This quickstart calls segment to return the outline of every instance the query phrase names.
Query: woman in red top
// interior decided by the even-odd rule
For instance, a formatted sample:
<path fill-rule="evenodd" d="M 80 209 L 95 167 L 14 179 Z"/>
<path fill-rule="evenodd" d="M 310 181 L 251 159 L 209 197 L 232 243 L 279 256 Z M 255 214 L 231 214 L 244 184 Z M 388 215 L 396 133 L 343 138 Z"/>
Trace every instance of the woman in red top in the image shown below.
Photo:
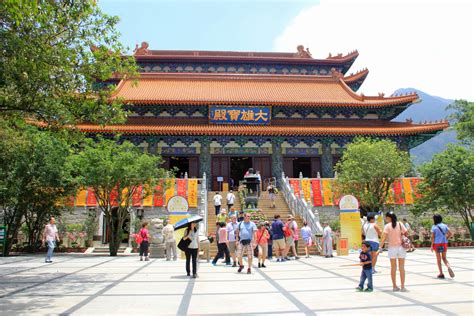
<path fill-rule="evenodd" d="M 143 239 L 141 243 L 140 244 L 140 261 L 143 261 L 143 255 L 144 257 L 145 261 L 149 261 L 148 253 L 149 243 L 149 237 L 150 239 L 149 233 L 147 228 L 148 224 L 147 222 L 146 222 L 142 224 L 142 228 L 140 229 L 139 234 L 142 238 Z"/>
<path fill-rule="evenodd" d="M 256 238 L 257 238 L 258 254 L 258 261 L 259 259 L 258 266 L 260 268 L 265 268 L 264 262 L 266 259 L 268 255 L 268 241 L 270 237 L 270 236 L 264 224 L 260 223 L 259 222 Z"/>

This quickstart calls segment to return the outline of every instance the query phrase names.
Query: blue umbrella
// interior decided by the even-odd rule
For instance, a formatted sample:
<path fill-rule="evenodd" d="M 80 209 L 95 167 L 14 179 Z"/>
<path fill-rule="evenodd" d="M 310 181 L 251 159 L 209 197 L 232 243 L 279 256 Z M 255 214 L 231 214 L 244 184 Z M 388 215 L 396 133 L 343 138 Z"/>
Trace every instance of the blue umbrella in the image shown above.
<path fill-rule="evenodd" d="M 192 215 L 192 216 L 185 218 L 177 222 L 174 226 L 174 230 L 182 229 L 187 227 L 189 223 L 195 222 L 195 223 L 199 222 L 203 220 L 203 217 L 202 217 L 198 215 Z"/>

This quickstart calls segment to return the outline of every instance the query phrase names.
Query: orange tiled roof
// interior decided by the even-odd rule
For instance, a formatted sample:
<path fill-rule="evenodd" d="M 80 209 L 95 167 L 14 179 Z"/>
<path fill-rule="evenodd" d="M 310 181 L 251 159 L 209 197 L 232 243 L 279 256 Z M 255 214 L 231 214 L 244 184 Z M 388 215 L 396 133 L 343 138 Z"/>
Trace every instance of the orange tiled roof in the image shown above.
<path fill-rule="evenodd" d="M 226 60 L 230 59 L 234 61 L 241 60 L 279 61 L 288 61 L 292 62 L 297 61 L 302 63 L 319 64 L 343 64 L 355 60 L 359 54 L 357 50 L 351 52 L 345 55 L 340 54 L 323 59 L 303 58 L 297 56 L 295 52 L 250 52 L 228 51 L 203 51 L 181 50 L 147 50 L 147 54 L 138 54 L 133 56 L 139 60 L 144 59 L 194 59 L 198 60 L 203 59 L 222 60 Z"/>
<path fill-rule="evenodd" d="M 357 72 L 354 74 L 351 73 L 350 75 L 346 76 L 343 78 L 344 82 L 349 84 L 358 80 L 364 78 L 368 75 L 369 71 L 366 67 L 365 69 L 362 70 Z"/>
<path fill-rule="evenodd" d="M 127 103 L 140 104 L 213 104 L 274 105 L 325 106 L 342 107 L 346 106 L 365 107 L 381 107 L 411 103 L 417 100 L 419 96 L 415 93 L 392 97 L 369 97 L 355 93 L 345 84 L 341 73 L 329 76 L 289 75 L 213 74 L 185 73 L 143 73 L 138 80 L 128 79 L 121 80 L 112 98 L 123 98 Z"/>
<path fill-rule="evenodd" d="M 149 125 L 112 125 L 103 127 L 98 125 L 84 124 L 77 125 L 78 129 L 84 132 L 95 133 L 113 133 L 134 134 L 157 135 L 190 135 L 188 136 L 208 135 L 212 136 L 225 135 L 231 136 L 246 135 L 277 136 L 338 136 L 353 135 L 392 136 L 413 135 L 425 133 L 435 133 L 444 129 L 449 126 L 447 121 L 423 124 L 401 123 L 385 123 L 378 126 L 341 126 L 336 123 L 332 126 L 269 126 L 217 125 L 203 124 L 199 125 L 185 124 L 181 125 L 177 124 Z"/>

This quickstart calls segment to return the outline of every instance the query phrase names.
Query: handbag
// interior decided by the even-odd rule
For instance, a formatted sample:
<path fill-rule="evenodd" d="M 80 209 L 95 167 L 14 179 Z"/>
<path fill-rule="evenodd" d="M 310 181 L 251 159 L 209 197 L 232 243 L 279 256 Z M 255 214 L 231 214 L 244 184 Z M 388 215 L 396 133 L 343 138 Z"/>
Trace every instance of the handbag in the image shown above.
<path fill-rule="evenodd" d="M 139 246 L 142 243 L 144 238 L 143 238 L 142 234 L 142 230 L 141 229 L 139 233 L 135 235 L 135 241 Z"/>
<path fill-rule="evenodd" d="M 410 239 L 402 233 L 402 231 L 401 227 L 400 225 L 401 236 L 401 245 L 404 249 L 408 249 L 412 248 L 412 244 Z M 398 224 L 401 225 L 400 223 Z"/>
<path fill-rule="evenodd" d="M 184 239 L 184 236 L 179 242 L 177 246 L 180 250 L 185 252 L 188 251 L 191 240 L 189 239 Z"/>

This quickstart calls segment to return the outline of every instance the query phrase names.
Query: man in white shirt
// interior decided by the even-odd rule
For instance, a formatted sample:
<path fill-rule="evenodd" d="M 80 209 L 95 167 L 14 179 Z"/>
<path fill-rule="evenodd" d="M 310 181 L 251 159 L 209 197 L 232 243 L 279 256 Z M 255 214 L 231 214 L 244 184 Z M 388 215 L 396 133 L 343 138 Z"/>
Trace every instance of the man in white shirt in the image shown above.
<path fill-rule="evenodd" d="M 236 259 L 237 242 L 235 234 L 238 227 L 237 219 L 236 215 L 232 215 L 231 218 L 231 222 L 227 223 L 226 227 L 228 235 L 228 246 L 231 256 L 233 260 L 233 267 L 236 267 L 237 260 Z"/>
<path fill-rule="evenodd" d="M 177 259 L 177 251 L 176 242 L 174 234 L 174 227 L 171 223 L 167 222 L 169 223 L 163 228 L 163 234 L 164 236 L 167 261 L 171 261 L 171 254 L 173 254 L 173 260 L 176 261 Z"/>
<path fill-rule="evenodd" d="M 230 189 L 226 197 L 228 210 L 230 210 L 233 206 L 235 202 L 235 196 L 232 190 L 233 189 Z"/>
<path fill-rule="evenodd" d="M 54 217 L 50 217 L 50 219 L 49 224 L 45 225 L 45 228 L 43 234 L 42 243 L 44 247 L 45 243 L 46 242 L 47 242 L 48 248 L 47 255 L 45 259 L 45 263 L 52 263 L 52 257 L 55 246 L 57 241 L 59 242 L 58 230 L 55 224 L 55 219 Z"/>
<path fill-rule="evenodd" d="M 220 213 L 221 203 L 222 205 L 221 199 L 222 201 L 222 195 L 221 197 L 220 192 L 216 192 L 215 196 L 213 197 L 215 208 L 215 214 L 216 216 Z"/>
<path fill-rule="evenodd" d="M 324 253 L 326 258 L 333 257 L 332 252 L 333 254 L 332 235 L 332 230 L 329 225 L 329 223 L 325 222 L 327 223 L 324 223 L 323 235 L 323 239 Z"/>

